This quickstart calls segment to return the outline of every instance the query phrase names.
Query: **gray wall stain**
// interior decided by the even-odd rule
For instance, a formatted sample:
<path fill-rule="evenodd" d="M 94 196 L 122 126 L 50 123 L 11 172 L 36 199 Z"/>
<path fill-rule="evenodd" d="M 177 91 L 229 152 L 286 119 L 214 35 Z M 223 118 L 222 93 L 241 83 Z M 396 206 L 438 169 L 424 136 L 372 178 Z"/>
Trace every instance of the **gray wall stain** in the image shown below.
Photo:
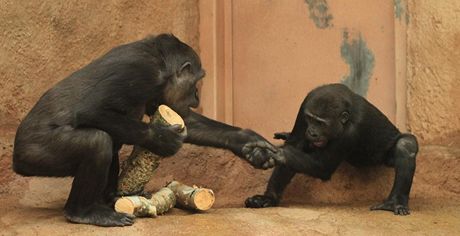
<path fill-rule="evenodd" d="M 310 16 L 310 17 L 318 28 L 323 29 L 330 27 L 332 27 L 331 21 L 333 17 L 328 11 L 329 9 L 328 4 L 326 0 L 305 0 L 305 1 L 309 8 Z"/>
<path fill-rule="evenodd" d="M 350 34 L 346 29 L 343 34 L 343 42 L 340 49 L 342 58 L 348 65 L 350 69 L 349 75 L 343 77 L 341 82 L 349 87 L 350 89 L 364 97 L 367 95 L 368 88 L 375 62 L 374 54 L 372 52 L 367 46 L 360 33 L 350 39 Z"/>
<path fill-rule="evenodd" d="M 407 11 L 407 5 L 405 0 L 394 0 L 394 9 L 395 17 L 399 20 L 405 19 L 405 23 L 408 24 L 409 22 L 409 15 Z"/>
<path fill-rule="evenodd" d="M 405 10 L 403 6 L 402 5 L 401 0 L 394 0 L 394 9 L 395 17 L 399 19 L 400 21 L 402 16 L 403 15 Z"/>

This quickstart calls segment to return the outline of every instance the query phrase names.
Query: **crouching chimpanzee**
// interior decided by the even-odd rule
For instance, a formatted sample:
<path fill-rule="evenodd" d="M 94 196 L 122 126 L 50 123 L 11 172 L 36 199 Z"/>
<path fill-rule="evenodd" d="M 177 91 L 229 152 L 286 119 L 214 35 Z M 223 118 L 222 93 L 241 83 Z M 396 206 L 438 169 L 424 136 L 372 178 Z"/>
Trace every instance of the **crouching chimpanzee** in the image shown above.
<path fill-rule="evenodd" d="M 418 145 L 415 137 L 410 134 L 401 134 L 398 130 L 377 108 L 342 84 L 331 84 L 316 88 L 308 94 L 301 106 L 291 133 L 276 133 L 274 138 L 286 140 L 284 145 L 280 148 L 278 162 L 285 163 L 275 167 L 264 195 L 258 195 L 248 198 L 245 203 L 247 207 L 257 208 L 274 206 L 278 205 L 285 188 L 296 173 L 303 173 L 324 180 L 329 180 L 340 163 L 344 160 L 355 166 L 387 165 L 395 168 L 395 178 L 393 187 L 389 196 L 383 203 L 373 206 L 370 210 L 385 210 L 392 211 L 398 215 L 409 215 L 408 200 L 416 164 L 415 158 L 418 151 Z"/>
<path fill-rule="evenodd" d="M 65 208 L 65 216 L 70 222 L 91 224 L 103 226 L 117 226 L 132 225 L 134 216 L 114 212 L 111 204 L 115 195 L 119 171 L 118 153 L 122 144 L 139 145 L 161 156 L 169 156 L 175 154 L 184 142 L 230 149 L 237 155 L 244 158 L 257 168 L 271 168 L 274 164 L 273 153 L 277 151 L 269 142 L 251 130 L 245 130 L 211 120 L 191 111 L 189 107 L 197 107 L 199 103 L 197 83 L 205 75 L 199 58 L 193 49 L 173 36 L 164 34 L 117 47 L 102 56 L 58 83 L 44 94 L 21 123 L 16 133 L 13 158 L 13 170 L 24 176 L 75 176 Z M 165 104 L 176 110 L 184 119 L 186 123 L 188 135 L 183 134 L 178 126 L 167 127 L 163 126 L 150 127 L 141 121 L 143 114 L 152 115 L 160 104 Z"/>

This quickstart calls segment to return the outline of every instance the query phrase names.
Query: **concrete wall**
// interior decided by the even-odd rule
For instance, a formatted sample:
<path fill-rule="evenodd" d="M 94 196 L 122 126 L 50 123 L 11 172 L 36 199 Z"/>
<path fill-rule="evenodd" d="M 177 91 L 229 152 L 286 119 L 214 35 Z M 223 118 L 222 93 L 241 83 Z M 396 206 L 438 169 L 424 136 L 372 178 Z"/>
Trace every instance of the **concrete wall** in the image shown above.
<path fill-rule="evenodd" d="M 427 0 L 409 0 L 408 4 L 409 10 L 409 21 L 407 34 L 408 42 L 407 46 L 408 74 L 408 121 L 409 129 L 418 137 L 420 142 L 424 144 L 433 144 L 456 147 L 460 146 L 460 30 L 459 17 L 460 1 L 454 0 L 437 1 Z"/>
<path fill-rule="evenodd" d="M 198 46 L 198 24 L 199 20 L 198 5 L 198 0 L 178 0 L 174 1 L 166 0 L 122 0 L 104 1 L 82 0 L 54 1 L 55 0 L 31 1 L 0 0 L 0 115 L 0 184 L 11 177 L 10 171 L 11 151 L 15 130 L 20 121 L 43 93 L 55 83 L 86 64 L 116 45 L 140 39 L 150 34 L 169 32 L 173 33 L 181 39 L 195 48 Z"/>

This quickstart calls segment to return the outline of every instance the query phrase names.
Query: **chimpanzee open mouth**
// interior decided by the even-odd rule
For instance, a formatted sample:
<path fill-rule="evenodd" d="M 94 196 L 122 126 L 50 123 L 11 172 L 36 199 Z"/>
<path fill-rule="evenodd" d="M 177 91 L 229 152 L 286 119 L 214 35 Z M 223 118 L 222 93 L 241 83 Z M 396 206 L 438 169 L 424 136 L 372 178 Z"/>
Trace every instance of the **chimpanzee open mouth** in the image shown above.
<path fill-rule="evenodd" d="M 320 147 L 325 147 L 327 144 L 327 140 L 317 140 L 319 141 L 312 142 L 311 145 L 315 147 L 322 148 Z"/>

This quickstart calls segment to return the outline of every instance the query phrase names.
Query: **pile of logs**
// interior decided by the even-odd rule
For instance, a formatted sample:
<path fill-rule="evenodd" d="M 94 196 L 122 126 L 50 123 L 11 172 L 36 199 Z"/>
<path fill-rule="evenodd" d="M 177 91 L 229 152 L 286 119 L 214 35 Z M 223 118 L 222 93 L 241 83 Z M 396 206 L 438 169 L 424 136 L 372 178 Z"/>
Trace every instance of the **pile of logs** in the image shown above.
<path fill-rule="evenodd" d="M 215 199 L 214 193 L 211 189 L 188 186 L 177 181 L 173 181 L 165 187 L 153 194 L 151 198 L 147 198 L 140 196 L 130 196 L 122 197 L 115 202 L 115 210 L 118 212 L 130 214 L 141 217 L 155 217 L 165 213 L 172 208 L 176 206 L 186 209 L 201 211 L 205 211 L 210 209 L 214 203 Z"/>
<path fill-rule="evenodd" d="M 135 146 L 132 152 L 125 162 L 122 166 L 122 171 L 119 178 L 118 189 L 118 195 L 123 196 L 116 201 L 115 206 L 115 210 L 119 212 L 131 214 L 141 217 L 155 217 L 164 213 L 176 206 L 187 209 L 199 211 L 205 211 L 211 208 L 215 200 L 214 194 L 212 190 L 195 186 L 191 187 L 176 181 L 173 181 L 148 198 L 141 196 L 129 196 L 143 192 L 145 186 L 153 175 L 154 171 L 159 165 L 161 157 L 139 146 Z M 182 128 L 182 132 L 186 132 L 184 120 L 174 111 L 165 105 L 160 105 L 158 109 L 150 119 L 149 126 L 160 125 L 165 125 L 167 126 L 179 124 Z"/>

